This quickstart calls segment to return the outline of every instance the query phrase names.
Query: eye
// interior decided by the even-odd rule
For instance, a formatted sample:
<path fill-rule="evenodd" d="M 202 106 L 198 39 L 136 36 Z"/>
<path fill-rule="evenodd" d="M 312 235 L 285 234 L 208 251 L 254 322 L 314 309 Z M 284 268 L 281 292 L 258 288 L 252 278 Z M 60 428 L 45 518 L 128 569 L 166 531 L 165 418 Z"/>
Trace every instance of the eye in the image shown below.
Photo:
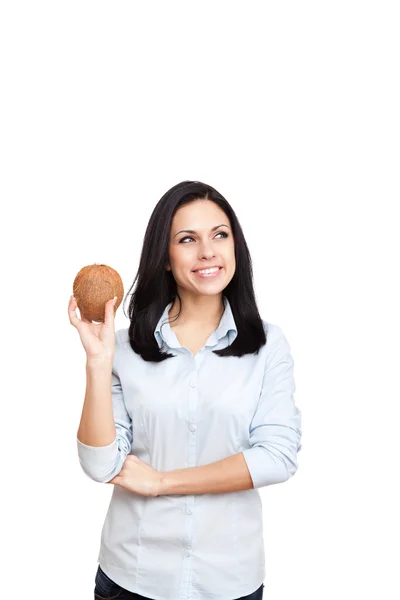
<path fill-rule="evenodd" d="M 230 235 L 223 231 L 219 232 L 215 235 L 221 235 L 221 233 L 224 237 L 225 238 L 230 237 L 228 236 Z M 189 239 L 194 239 L 193 237 L 189 236 L 185 236 L 185 237 L 181 239 L 179 243 L 185 242 L 183 241 Z"/>

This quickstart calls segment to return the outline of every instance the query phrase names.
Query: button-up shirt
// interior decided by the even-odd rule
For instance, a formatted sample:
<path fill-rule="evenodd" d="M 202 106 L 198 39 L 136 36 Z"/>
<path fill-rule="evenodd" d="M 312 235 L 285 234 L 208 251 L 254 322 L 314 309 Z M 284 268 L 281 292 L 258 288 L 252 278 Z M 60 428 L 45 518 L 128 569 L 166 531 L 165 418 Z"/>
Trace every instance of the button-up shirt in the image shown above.
<path fill-rule="evenodd" d="M 262 505 L 258 488 L 287 481 L 297 470 L 297 453 L 301 448 L 301 412 L 294 403 L 293 361 L 289 345 L 280 326 L 262 320 L 268 341 L 257 353 L 240 356 L 220 357 L 211 351 L 230 345 L 238 334 L 228 298 L 224 297 L 225 310 L 219 325 L 196 355 L 180 344 L 168 321 L 168 315 L 172 302 L 165 307 L 154 332 L 159 347 L 175 355 L 159 363 L 144 361 L 129 345 L 128 328 L 116 331 L 116 346 L 112 370 L 112 401 L 116 431 L 116 439 L 108 446 L 92 447 L 77 440 L 79 461 L 84 472 L 96 482 L 107 482 L 120 472 L 126 456 L 131 453 L 160 472 L 206 465 L 242 451 L 253 482 L 253 489 L 218 494 L 141 496 L 115 484 L 102 531 L 98 561 L 103 571 L 114 581 L 127 590 L 155 600 L 231 600 L 248 595 L 260 587 L 266 575 L 263 533 Z"/>

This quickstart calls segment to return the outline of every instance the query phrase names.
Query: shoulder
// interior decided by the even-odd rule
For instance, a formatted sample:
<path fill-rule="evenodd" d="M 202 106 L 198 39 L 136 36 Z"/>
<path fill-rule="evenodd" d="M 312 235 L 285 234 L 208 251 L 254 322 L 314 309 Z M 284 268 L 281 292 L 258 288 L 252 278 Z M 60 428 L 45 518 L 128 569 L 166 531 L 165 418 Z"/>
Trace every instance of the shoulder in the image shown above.
<path fill-rule="evenodd" d="M 284 354 L 290 353 L 291 351 L 290 345 L 286 337 L 282 328 L 278 325 L 267 321 L 263 319 L 263 324 L 267 339 L 266 345 L 266 349 L 267 357 L 269 356 L 283 353 Z"/>
<path fill-rule="evenodd" d="M 280 341 L 285 337 L 284 333 L 282 329 L 279 325 L 272 323 L 262 319 L 264 330 L 266 334 L 267 338 L 267 344 L 272 345 Z"/>
<path fill-rule="evenodd" d="M 115 332 L 116 340 L 116 346 L 122 346 L 127 343 L 129 343 L 129 337 L 128 328 L 121 328 Z"/>

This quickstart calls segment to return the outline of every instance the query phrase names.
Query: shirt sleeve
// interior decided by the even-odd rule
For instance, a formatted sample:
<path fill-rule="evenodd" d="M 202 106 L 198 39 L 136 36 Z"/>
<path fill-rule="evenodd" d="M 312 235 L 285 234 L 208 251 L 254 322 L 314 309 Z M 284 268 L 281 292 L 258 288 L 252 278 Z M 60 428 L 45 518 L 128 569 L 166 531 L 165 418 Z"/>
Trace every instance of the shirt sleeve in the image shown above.
<path fill-rule="evenodd" d="M 131 451 L 133 442 L 132 421 L 127 411 L 120 379 L 118 374 L 116 361 L 117 349 L 116 350 L 112 368 L 112 377 L 111 386 L 114 421 L 116 429 L 116 439 L 108 445 L 104 446 L 90 446 L 83 443 L 77 438 L 78 457 L 81 466 L 86 475 L 97 482 L 105 483 L 109 481 L 120 472 L 126 457 Z"/>
<path fill-rule="evenodd" d="M 257 408 L 251 422 L 249 442 L 251 447 L 243 451 L 244 456 L 255 488 L 284 482 L 294 475 L 297 469 L 297 452 L 301 450 L 301 412 L 294 402 L 295 383 L 293 374 L 294 364 L 289 345 L 280 327 L 275 325 L 268 327 L 267 336 L 267 345 L 271 346 L 267 353 L 266 364 L 262 388 Z"/>

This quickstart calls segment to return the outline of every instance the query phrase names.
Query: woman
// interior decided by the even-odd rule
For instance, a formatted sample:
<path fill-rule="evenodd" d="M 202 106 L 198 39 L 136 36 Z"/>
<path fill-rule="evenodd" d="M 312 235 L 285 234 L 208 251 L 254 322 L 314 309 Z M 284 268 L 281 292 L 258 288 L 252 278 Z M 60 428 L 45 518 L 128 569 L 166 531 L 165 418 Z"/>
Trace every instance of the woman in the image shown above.
<path fill-rule="evenodd" d="M 147 227 L 136 282 L 129 307 L 130 327 L 114 332 L 114 300 L 107 301 L 105 324 L 92 323 L 76 316 L 76 301 L 71 297 L 68 318 L 78 331 L 87 354 L 87 388 L 77 439 L 79 461 L 85 473 L 95 481 L 115 484 L 102 531 L 94 593 L 96 599 L 213 600 L 260 600 L 263 596 L 265 572 L 261 498 L 257 488 L 287 481 L 297 470 L 297 453 L 301 448 L 301 413 L 294 403 L 293 361 L 287 341 L 280 327 L 261 319 L 256 304 L 250 254 L 239 222 L 229 203 L 213 187 L 197 181 L 185 181 L 171 188 L 156 205 Z"/>

